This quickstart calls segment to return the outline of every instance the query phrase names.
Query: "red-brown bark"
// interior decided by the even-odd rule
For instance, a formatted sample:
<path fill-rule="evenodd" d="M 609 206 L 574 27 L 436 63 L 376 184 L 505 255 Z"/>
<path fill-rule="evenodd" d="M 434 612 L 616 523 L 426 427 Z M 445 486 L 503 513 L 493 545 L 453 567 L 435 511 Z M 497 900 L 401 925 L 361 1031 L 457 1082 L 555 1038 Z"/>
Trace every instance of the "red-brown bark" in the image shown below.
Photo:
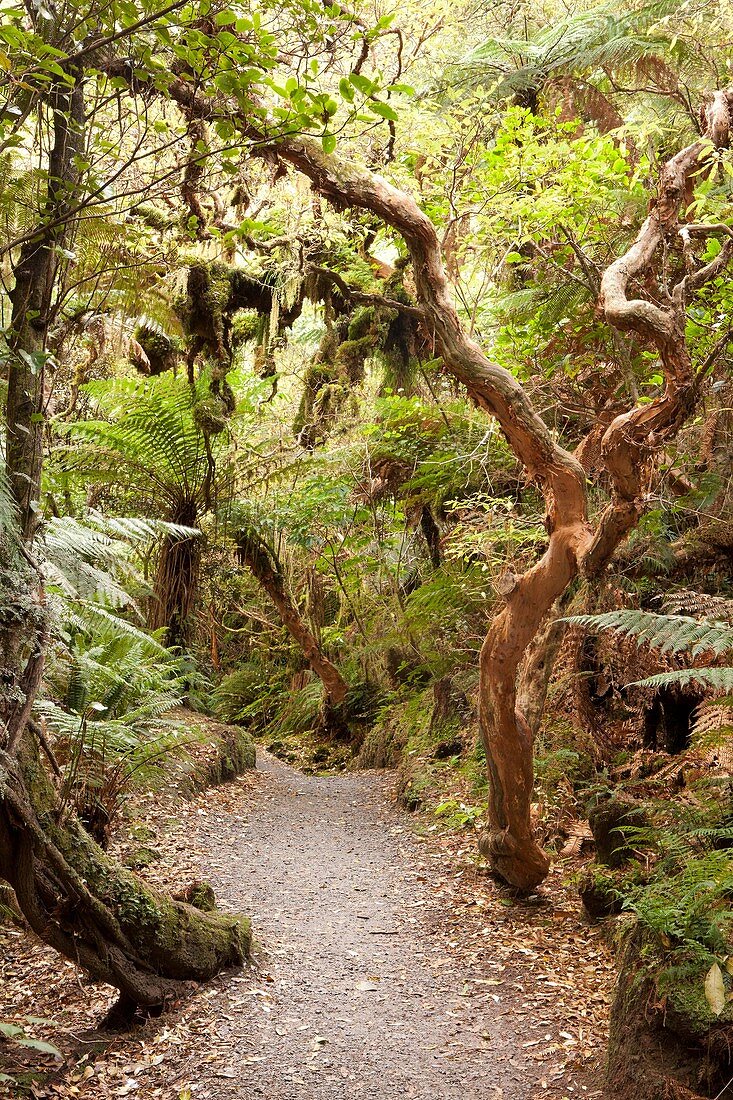
<path fill-rule="evenodd" d="M 417 300 L 424 312 L 424 323 L 446 368 L 463 384 L 476 403 L 495 417 L 518 459 L 542 488 L 546 506 L 547 548 L 538 562 L 523 575 L 509 578 L 503 588 L 504 606 L 490 625 L 480 656 L 480 722 L 491 780 L 490 826 L 480 845 L 501 877 L 524 891 L 534 888 L 546 875 L 550 863 L 533 838 L 530 809 L 533 774 L 531 731 L 517 707 L 517 673 L 526 650 L 553 604 L 580 570 L 590 576 L 598 574 L 642 512 L 647 463 L 657 447 L 676 432 L 693 406 L 696 388 L 684 339 L 684 306 L 687 293 L 728 261 L 729 245 L 717 263 L 680 281 L 663 307 L 647 299 L 627 299 L 628 282 L 651 270 L 660 244 L 674 233 L 691 178 L 710 146 L 728 143 L 730 93 L 717 92 L 705 108 L 705 141 L 697 141 L 671 159 L 661 172 L 658 197 L 633 246 L 605 272 L 600 301 L 609 324 L 622 331 L 635 331 L 658 347 L 666 381 L 664 395 L 617 417 L 604 435 L 603 455 L 612 483 L 612 498 L 595 533 L 588 522 L 585 473 L 577 460 L 558 445 L 517 379 L 489 359 L 464 330 L 455 308 L 434 225 L 412 197 L 373 172 L 324 152 L 315 140 L 298 137 L 270 138 L 239 113 L 240 132 L 308 177 L 317 191 L 340 207 L 351 206 L 369 210 L 401 234 L 412 257 Z M 191 107 L 197 97 L 189 85 L 177 81 L 169 90 L 174 99 Z M 219 108 L 202 97 L 195 108 L 211 118 Z"/>

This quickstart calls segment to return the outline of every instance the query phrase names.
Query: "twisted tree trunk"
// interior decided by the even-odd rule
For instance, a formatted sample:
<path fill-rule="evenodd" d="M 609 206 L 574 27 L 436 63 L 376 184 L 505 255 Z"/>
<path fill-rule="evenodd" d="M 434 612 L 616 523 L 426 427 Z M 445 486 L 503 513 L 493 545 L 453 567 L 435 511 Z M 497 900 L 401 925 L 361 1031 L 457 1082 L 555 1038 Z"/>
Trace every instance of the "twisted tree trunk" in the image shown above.
<path fill-rule="evenodd" d="M 327 704 L 332 708 L 337 707 L 344 702 L 349 690 L 349 685 L 334 664 L 325 656 L 316 638 L 305 622 L 286 589 L 283 576 L 273 554 L 255 531 L 243 530 L 238 534 L 237 549 L 240 559 L 250 570 L 274 604 L 283 624 L 297 643 L 310 667 L 321 680 Z"/>
<path fill-rule="evenodd" d="M 635 330 L 658 348 L 666 382 L 664 395 L 615 419 L 604 435 L 603 456 L 613 484 L 612 498 L 595 532 L 588 520 L 585 475 L 580 463 L 557 443 L 517 379 L 489 360 L 464 331 L 454 305 L 434 225 L 412 197 L 373 172 L 328 153 L 313 139 L 295 137 L 274 138 L 259 130 L 239 105 L 205 97 L 183 80 L 173 80 L 167 90 L 171 98 L 204 119 L 227 114 L 259 154 L 276 155 L 309 178 L 317 191 L 337 205 L 368 209 L 402 235 L 412 259 L 418 303 L 424 312 L 424 325 L 449 371 L 463 384 L 475 402 L 496 418 L 514 453 L 544 491 L 548 546 L 539 561 L 521 576 L 507 575 L 500 584 L 504 605 L 491 623 L 480 656 L 479 716 L 491 781 L 489 829 L 479 845 L 500 875 L 521 890 L 533 889 L 546 875 L 550 863 L 533 838 L 530 809 L 533 774 L 531 730 L 517 705 L 517 673 L 526 651 L 547 613 L 579 572 L 597 577 L 639 518 L 655 452 L 676 433 L 694 405 L 700 381 L 693 378 L 684 335 L 684 312 L 687 295 L 723 268 L 731 253 L 729 240 L 714 262 L 680 280 L 659 306 L 646 299 L 627 299 L 629 281 L 652 273 L 660 246 L 676 238 L 681 207 L 694 172 L 704 164 L 709 149 L 728 145 L 732 92 L 716 92 L 704 107 L 705 136 L 676 155 L 661 171 L 658 196 L 631 249 L 608 269 L 603 279 L 600 304 L 609 323 L 622 331 Z"/>

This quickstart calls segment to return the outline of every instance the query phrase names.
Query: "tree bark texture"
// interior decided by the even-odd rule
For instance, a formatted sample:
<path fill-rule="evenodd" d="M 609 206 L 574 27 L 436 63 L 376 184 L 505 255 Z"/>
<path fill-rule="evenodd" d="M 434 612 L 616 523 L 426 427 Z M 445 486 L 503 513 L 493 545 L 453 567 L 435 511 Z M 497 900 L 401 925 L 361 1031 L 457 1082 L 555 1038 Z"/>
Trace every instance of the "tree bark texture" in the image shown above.
<path fill-rule="evenodd" d="M 166 898 L 103 852 L 86 833 L 79 821 L 59 804 L 56 792 L 40 763 L 31 734 L 24 736 L 16 756 L 0 749 L 0 878 L 10 883 L 26 921 L 41 940 L 84 968 L 93 979 L 115 986 L 130 1003 L 154 1007 L 185 991 L 184 982 L 206 980 L 226 967 L 242 965 L 249 953 L 250 922 L 241 916 L 216 912 L 204 913 L 187 904 Z"/>
<path fill-rule="evenodd" d="M 241 560 L 250 570 L 274 604 L 283 624 L 297 643 L 310 667 L 322 681 L 327 702 L 332 708 L 344 702 L 349 690 L 349 685 L 335 666 L 323 653 L 316 638 L 305 622 L 286 589 L 283 576 L 273 556 L 261 538 L 254 531 L 240 531 L 237 541 L 237 549 Z"/>
<path fill-rule="evenodd" d="M 147 619 L 148 625 L 153 630 L 165 628 L 165 645 L 186 647 L 190 638 L 192 627 L 192 614 L 199 582 L 202 538 L 198 535 L 185 537 L 166 535 L 161 544 Z M 196 528 L 200 522 L 198 506 L 195 501 L 189 500 L 171 511 L 169 521 L 180 525 Z"/>
<path fill-rule="evenodd" d="M 604 436 L 602 454 L 613 485 L 612 498 L 594 533 L 588 522 L 584 472 L 576 459 L 558 445 L 515 378 L 485 357 L 479 347 L 466 336 L 454 307 L 434 226 L 412 198 L 375 175 L 324 155 L 316 144 L 289 138 L 277 146 L 280 155 L 309 177 L 320 192 L 338 203 L 370 209 L 403 234 L 412 257 L 418 301 L 425 311 L 427 325 L 447 368 L 463 383 L 474 400 L 496 418 L 516 455 L 544 490 L 548 547 L 537 564 L 505 585 L 504 606 L 490 626 L 480 656 L 479 714 L 491 782 L 490 827 L 479 845 L 503 879 L 522 890 L 531 889 L 544 879 L 550 863 L 533 838 L 530 808 L 533 782 L 532 731 L 517 705 L 517 673 L 525 653 L 549 610 L 580 570 L 591 577 L 602 571 L 615 549 L 639 519 L 643 506 L 643 494 L 655 451 L 676 434 L 694 406 L 697 390 L 685 338 L 685 306 L 689 294 L 725 268 L 731 253 L 730 237 L 712 264 L 688 274 L 673 287 L 664 306 L 626 296 L 630 281 L 651 272 L 660 246 L 679 235 L 679 216 L 693 173 L 703 165 L 710 142 L 717 148 L 728 145 L 732 93 L 716 92 L 705 106 L 705 138 L 678 153 L 661 170 L 658 193 L 649 215 L 628 252 L 609 267 L 602 280 L 600 304 L 608 323 L 621 331 L 635 331 L 657 347 L 666 381 L 663 395 L 614 419 Z"/>

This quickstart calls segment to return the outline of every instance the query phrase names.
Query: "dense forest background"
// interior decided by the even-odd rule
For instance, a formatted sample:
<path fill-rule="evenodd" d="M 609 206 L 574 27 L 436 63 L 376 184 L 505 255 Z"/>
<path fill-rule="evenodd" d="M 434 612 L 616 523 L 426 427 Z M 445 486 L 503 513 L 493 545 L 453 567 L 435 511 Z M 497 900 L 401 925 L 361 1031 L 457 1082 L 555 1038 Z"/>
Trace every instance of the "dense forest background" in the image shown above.
<path fill-rule="evenodd" d="M 241 5 L 0 1 L 0 302 L 4 471 L 0 476 L 0 910 L 121 994 L 114 1015 L 124 1020 L 247 958 L 249 921 L 165 896 L 108 854 L 109 841 L 126 824 L 130 796 L 193 756 L 191 710 L 242 730 L 218 766 L 252 763 L 249 736 L 305 772 L 395 767 L 402 804 L 450 829 L 476 831 L 480 853 L 505 889 L 533 895 L 558 855 L 566 858 L 590 920 L 612 918 L 621 973 L 613 1011 L 608 1079 L 611 1096 L 722 1096 L 731 1076 L 731 694 L 733 690 L 731 282 L 733 161 L 730 152 L 732 9 L 711 0 L 616 5 L 495 3 L 325 4 L 310 0 Z M 17 1020 L 1 1034 L 33 1044 Z"/>

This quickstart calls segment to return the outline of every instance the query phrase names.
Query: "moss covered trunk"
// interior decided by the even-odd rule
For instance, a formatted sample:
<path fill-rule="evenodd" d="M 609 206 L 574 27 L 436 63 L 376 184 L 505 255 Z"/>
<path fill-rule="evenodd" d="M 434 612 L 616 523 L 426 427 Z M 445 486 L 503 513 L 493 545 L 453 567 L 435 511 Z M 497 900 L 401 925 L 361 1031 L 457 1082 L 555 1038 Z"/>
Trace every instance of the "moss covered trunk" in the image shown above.
<path fill-rule="evenodd" d="M 703 994 L 707 962 L 671 969 L 669 954 L 654 937 L 635 923 L 625 930 L 618 961 L 619 976 L 611 1010 L 606 1087 L 609 1100 L 698 1100 L 727 1096 L 732 1074 L 733 1009 L 728 1004 L 719 1018 L 714 1017 Z"/>
<path fill-rule="evenodd" d="M 336 667 L 326 656 L 286 590 L 284 579 L 275 555 L 254 530 L 241 530 L 237 538 L 238 557 L 250 570 L 272 601 L 283 623 L 300 648 L 306 661 L 322 682 L 327 705 L 330 709 L 338 707 L 344 702 L 349 690 L 349 685 Z"/>
<path fill-rule="evenodd" d="M 225 968 L 242 964 L 249 951 L 250 925 L 244 917 L 217 912 L 203 913 L 188 904 L 166 898 L 96 846 L 79 821 L 60 804 L 54 787 L 42 766 L 32 736 L 26 732 L 16 756 L 0 750 L 0 877 L 13 887 L 19 906 L 32 929 L 42 940 L 85 969 L 92 978 L 117 987 L 129 1005 L 157 1006 L 184 990 L 182 982 L 206 980 Z"/>

